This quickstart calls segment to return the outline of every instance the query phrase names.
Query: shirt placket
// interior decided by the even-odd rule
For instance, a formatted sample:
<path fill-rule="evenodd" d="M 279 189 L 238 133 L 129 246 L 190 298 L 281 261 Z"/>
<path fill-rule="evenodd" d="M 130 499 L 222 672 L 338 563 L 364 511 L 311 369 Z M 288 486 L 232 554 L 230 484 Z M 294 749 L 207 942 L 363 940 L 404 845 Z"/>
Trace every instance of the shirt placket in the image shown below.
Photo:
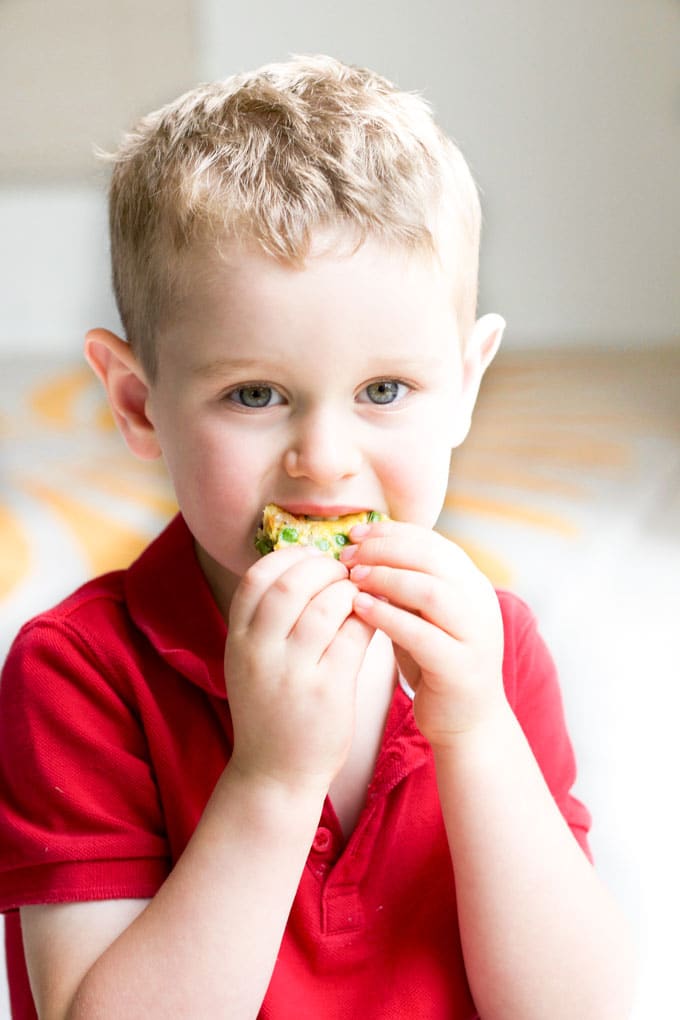
<path fill-rule="evenodd" d="M 430 753 L 428 745 L 416 727 L 409 704 L 401 706 L 401 719 L 396 726 L 386 728 L 386 736 L 367 795 L 367 801 L 354 831 L 345 845 L 339 823 L 328 797 L 310 851 L 308 866 L 317 879 L 320 898 L 320 928 L 323 935 L 340 935 L 360 931 L 367 923 L 361 893 L 362 882 L 370 865 L 373 848 L 386 812 L 391 792 L 415 770 L 425 763 Z"/>

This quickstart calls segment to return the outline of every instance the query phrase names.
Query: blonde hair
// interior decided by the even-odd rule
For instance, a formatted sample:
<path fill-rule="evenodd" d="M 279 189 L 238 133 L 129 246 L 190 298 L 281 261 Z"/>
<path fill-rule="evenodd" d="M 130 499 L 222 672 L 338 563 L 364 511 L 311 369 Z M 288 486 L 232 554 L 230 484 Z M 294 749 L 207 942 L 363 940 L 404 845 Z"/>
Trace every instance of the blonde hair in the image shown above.
<path fill-rule="evenodd" d="M 369 234 L 387 242 L 442 258 L 445 252 L 453 251 L 452 292 L 463 338 L 468 334 L 476 315 L 480 211 L 477 191 L 468 167 L 457 146 L 436 126 L 427 102 L 415 94 L 402 92 L 381 76 L 325 56 L 301 57 L 198 87 L 139 121 L 110 158 L 114 167 L 108 196 L 114 292 L 126 335 L 152 380 L 157 368 L 155 337 L 182 297 L 182 256 L 200 243 L 218 244 L 232 238 L 255 242 L 265 253 L 303 267 L 315 231 L 328 227 L 351 228 L 359 245 Z"/>

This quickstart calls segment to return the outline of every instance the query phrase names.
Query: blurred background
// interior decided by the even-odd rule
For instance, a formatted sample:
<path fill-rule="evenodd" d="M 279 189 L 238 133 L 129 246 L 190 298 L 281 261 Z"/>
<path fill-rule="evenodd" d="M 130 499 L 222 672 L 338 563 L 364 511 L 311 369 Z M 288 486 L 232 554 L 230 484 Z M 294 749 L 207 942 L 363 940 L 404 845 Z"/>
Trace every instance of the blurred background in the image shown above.
<path fill-rule="evenodd" d="M 299 53 L 324 52 L 372 68 L 431 101 L 440 124 L 459 142 L 481 187 L 484 212 L 479 312 L 499 311 L 508 321 L 504 350 L 487 376 L 470 439 L 453 460 L 450 491 L 439 527 L 466 548 L 498 585 L 512 586 L 532 604 L 561 669 L 567 717 L 581 767 L 577 792 L 595 815 L 592 840 L 597 866 L 636 927 L 642 956 L 636 1020 L 680 1015 L 675 968 L 675 922 L 680 906 L 677 877 L 678 667 L 677 619 L 680 612 L 680 4 L 675 0 L 477 0 L 343 0 L 264 0 L 246 6 L 207 0 L 0 0 L 0 575 L 0 661 L 20 624 L 98 571 L 126 564 L 175 511 L 164 471 L 134 463 L 114 433 L 97 386 L 81 364 L 83 333 L 93 324 L 119 329 L 110 287 L 106 230 L 106 174 L 93 151 L 111 148 L 136 118 L 195 84 Z M 0 1018 L 10 1017 L 0 977 Z"/>

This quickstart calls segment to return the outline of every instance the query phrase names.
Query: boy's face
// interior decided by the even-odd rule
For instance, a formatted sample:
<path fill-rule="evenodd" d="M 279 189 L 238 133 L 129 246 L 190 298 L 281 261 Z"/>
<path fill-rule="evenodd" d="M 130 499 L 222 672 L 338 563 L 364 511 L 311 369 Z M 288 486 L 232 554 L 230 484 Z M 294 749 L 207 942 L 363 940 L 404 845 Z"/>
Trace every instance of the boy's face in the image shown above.
<path fill-rule="evenodd" d="M 447 484 L 451 447 L 464 436 L 479 380 L 475 369 L 465 368 L 450 289 L 444 274 L 425 258 L 411 257 L 369 239 L 353 256 L 326 254 L 310 259 L 306 269 L 295 270 L 253 250 L 228 249 L 225 257 L 195 257 L 189 268 L 190 292 L 179 315 L 158 339 L 158 373 L 145 406 L 171 475 L 181 510 L 198 544 L 199 558 L 224 611 L 238 580 L 257 557 L 253 542 L 264 505 L 272 501 L 297 514 L 333 516 L 373 507 L 397 519 L 432 527 L 439 515 Z"/>

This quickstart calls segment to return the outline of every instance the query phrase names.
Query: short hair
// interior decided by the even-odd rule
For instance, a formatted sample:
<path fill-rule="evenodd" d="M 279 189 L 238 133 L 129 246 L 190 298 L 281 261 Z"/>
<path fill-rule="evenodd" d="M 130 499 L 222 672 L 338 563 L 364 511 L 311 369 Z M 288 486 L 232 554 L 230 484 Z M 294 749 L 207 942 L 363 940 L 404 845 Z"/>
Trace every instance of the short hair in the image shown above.
<path fill-rule="evenodd" d="M 470 171 L 458 148 L 435 123 L 429 104 L 419 95 L 402 91 L 380 75 L 325 56 L 304 56 L 197 87 L 140 120 L 108 158 L 114 164 L 108 197 L 113 285 L 125 334 L 151 380 L 157 371 L 156 336 L 182 296 L 182 257 L 197 245 L 235 239 L 256 243 L 263 252 L 302 268 L 315 232 L 325 228 L 351 228 L 359 245 L 369 235 L 412 251 L 427 252 L 441 259 L 445 251 L 453 252 L 452 291 L 462 337 L 466 336 L 476 317 L 480 221 L 479 197 Z"/>

